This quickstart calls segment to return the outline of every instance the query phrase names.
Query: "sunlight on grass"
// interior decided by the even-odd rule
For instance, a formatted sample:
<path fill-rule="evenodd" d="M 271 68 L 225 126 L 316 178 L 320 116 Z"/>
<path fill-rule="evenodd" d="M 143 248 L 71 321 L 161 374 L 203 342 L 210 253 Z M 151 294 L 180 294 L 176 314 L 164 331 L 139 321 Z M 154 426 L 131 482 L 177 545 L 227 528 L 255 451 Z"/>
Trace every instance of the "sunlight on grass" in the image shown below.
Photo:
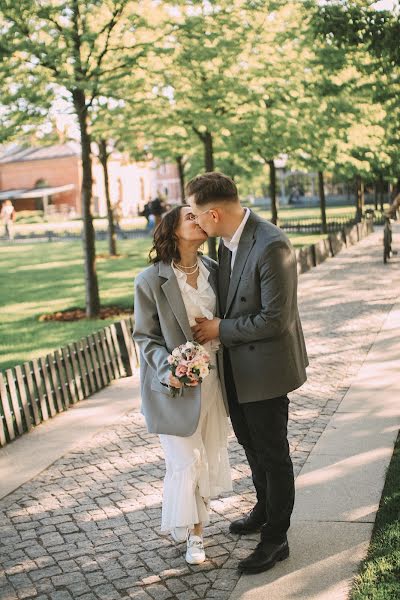
<path fill-rule="evenodd" d="M 360 571 L 354 582 L 350 600 L 398 600 L 400 596 L 400 492 L 399 488 L 400 474 L 400 435 L 396 443 L 394 453 L 388 470 L 380 504 L 375 523 L 370 546 L 367 557 L 360 567 Z"/>
<path fill-rule="evenodd" d="M 41 314 L 74 307 L 83 307 L 85 303 L 82 245 L 78 242 L 59 242 L 61 243 L 43 244 L 5 245 L 0 248 L 0 275 L 2 283 L 0 293 L 0 304 L 2 317 L 0 325 L 1 370 L 35 357 L 41 356 L 61 346 L 85 336 L 113 321 L 99 319 L 77 322 L 39 322 L 38 319 Z M 150 238 L 119 242 L 118 250 L 127 257 L 115 259 L 102 259 L 97 262 L 97 270 L 100 290 L 101 302 L 105 304 L 117 303 L 128 308 L 133 307 L 133 281 L 136 274 L 146 266 Z M 97 242 L 96 249 L 98 253 L 107 253 L 107 242 Z"/>
<path fill-rule="evenodd" d="M 113 321 L 97 319 L 74 322 L 39 322 L 40 315 L 76 307 L 84 307 L 85 301 L 83 256 L 81 242 L 36 243 L 19 245 L 5 244 L 0 247 L 0 275 L 2 283 L 0 291 L 0 307 L 2 318 L 0 322 L 0 370 L 43 355 L 57 348 L 87 335 Z M 96 262 L 101 302 L 106 305 L 117 304 L 127 308 L 133 308 L 134 278 L 148 263 L 148 253 L 151 246 L 151 238 L 140 238 L 132 240 L 118 241 L 118 251 L 122 257 L 111 259 L 104 256 Z M 308 245 L 324 236 L 315 235 L 294 234 L 291 238 L 295 246 Z M 107 242 L 96 242 L 96 254 L 107 254 Z"/>
<path fill-rule="evenodd" d="M 67 268 L 71 267 L 73 265 L 77 265 L 82 266 L 83 262 L 82 259 L 78 259 L 74 260 L 69 260 L 66 265 L 65 260 L 61 261 L 56 261 L 43 263 L 35 265 L 22 265 L 14 269 L 17 271 L 30 271 L 35 270 L 39 271 L 44 269 Z"/>

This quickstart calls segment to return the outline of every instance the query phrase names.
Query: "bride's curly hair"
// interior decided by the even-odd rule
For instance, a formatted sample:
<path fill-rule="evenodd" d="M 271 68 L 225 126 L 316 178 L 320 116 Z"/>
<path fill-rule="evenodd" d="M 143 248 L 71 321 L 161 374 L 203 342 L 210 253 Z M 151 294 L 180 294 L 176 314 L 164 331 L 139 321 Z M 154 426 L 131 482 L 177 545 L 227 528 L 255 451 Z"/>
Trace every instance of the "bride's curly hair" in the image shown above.
<path fill-rule="evenodd" d="M 172 260 L 179 261 L 181 257 L 180 256 L 178 242 L 178 238 L 175 232 L 179 225 L 181 209 L 188 205 L 184 204 L 175 207 L 168 211 L 163 217 L 161 221 L 154 231 L 153 241 L 153 245 L 149 253 L 149 260 L 151 263 L 164 262 L 168 263 Z"/>

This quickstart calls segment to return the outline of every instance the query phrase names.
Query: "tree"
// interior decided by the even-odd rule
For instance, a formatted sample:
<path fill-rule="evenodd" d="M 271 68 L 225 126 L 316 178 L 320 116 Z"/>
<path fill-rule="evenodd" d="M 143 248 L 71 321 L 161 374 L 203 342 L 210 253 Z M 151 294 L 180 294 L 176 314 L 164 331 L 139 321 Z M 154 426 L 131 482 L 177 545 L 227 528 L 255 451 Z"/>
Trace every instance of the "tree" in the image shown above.
<path fill-rule="evenodd" d="M 355 147 L 349 143 L 349 134 L 352 128 L 361 118 L 360 106 L 365 100 L 365 91 L 363 91 L 361 75 L 354 66 L 353 61 L 344 50 L 315 39 L 313 30 L 310 26 L 310 11 L 304 11 L 302 41 L 306 57 L 303 72 L 303 90 L 299 123 L 299 145 L 291 157 L 291 162 L 298 167 L 317 172 L 318 180 L 318 191 L 321 214 L 321 232 L 327 233 L 326 203 L 325 196 L 325 171 L 332 172 L 338 169 L 341 155 L 346 147 L 348 152 Z M 348 166 L 348 156 L 346 161 L 342 155 L 343 162 Z"/>
<path fill-rule="evenodd" d="M 304 51 L 298 41 L 300 12 L 298 2 L 277 2 L 264 9 L 264 21 L 261 27 L 253 28 L 249 40 L 246 56 L 247 69 L 242 83 L 247 92 L 246 101 L 236 109 L 236 118 L 232 133 L 232 141 L 241 151 L 242 159 L 261 162 L 269 170 L 269 186 L 271 202 L 272 222 L 278 224 L 278 211 L 275 161 L 283 155 L 287 155 L 298 146 L 301 99 L 303 91 L 301 75 L 304 65 Z"/>
<path fill-rule="evenodd" d="M 37 127 L 46 120 L 49 109 L 54 98 L 54 91 L 44 73 L 39 73 L 30 65 L 20 64 L 4 46 L 0 38 L 0 145 L 15 139 L 21 140 L 34 133 Z M 28 80 L 30 84 L 27 93 L 22 96 L 20 91 L 25 89 L 25 85 Z M 0 34 L 2 29 L 0 25 Z"/>
<path fill-rule="evenodd" d="M 212 171 L 217 167 L 215 157 L 223 146 L 222 139 L 224 132 L 229 134 L 239 106 L 248 100 L 247 90 L 244 85 L 243 74 L 247 66 L 241 61 L 243 54 L 249 45 L 249 35 L 261 10 L 262 2 L 220 0 L 212 3 L 197 1 L 189 3 L 180 3 L 174 10 L 176 22 L 178 26 L 172 38 L 174 52 L 164 66 L 163 73 L 164 79 L 159 88 L 159 94 L 168 99 L 171 107 L 169 114 L 174 120 L 169 124 L 184 128 L 186 139 L 191 140 L 195 136 L 201 145 L 203 154 L 203 170 Z M 210 257 L 216 258 L 215 238 L 208 241 Z"/>
<path fill-rule="evenodd" d="M 139 5 L 128 0 L 65 0 L 55 3 L 49 0 L 38 3 L 22 0 L 16 3 L 11 0 L 2 0 L 3 33 L 2 46 L 15 63 L 26 66 L 31 65 L 51 83 L 61 89 L 73 108 L 79 125 L 82 162 L 82 202 L 84 241 L 86 312 L 88 317 L 94 317 L 99 313 L 100 303 L 95 260 L 95 238 L 91 206 L 92 202 L 92 178 L 90 112 L 95 99 L 104 94 L 119 94 L 118 78 L 131 71 L 154 43 L 156 35 L 146 24 L 146 3 L 141 3 L 143 10 L 139 13 Z M 24 96 L 29 97 L 30 82 L 28 77 L 24 82 Z"/>
<path fill-rule="evenodd" d="M 377 126 L 383 131 L 379 151 L 366 150 L 371 170 L 382 186 L 384 176 L 398 182 L 400 190 L 400 137 L 398 125 L 400 114 L 400 51 L 399 47 L 400 23 L 398 11 L 376 10 L 369 0 L 352 0 L 334 1 L 320 6 L 314 0 L 308 3 L 312 10 L 312 26 L 316 36 L 329 44 L 358 57 L 357 67 L 369 81 L 370 99 L 381 109 Z"/>

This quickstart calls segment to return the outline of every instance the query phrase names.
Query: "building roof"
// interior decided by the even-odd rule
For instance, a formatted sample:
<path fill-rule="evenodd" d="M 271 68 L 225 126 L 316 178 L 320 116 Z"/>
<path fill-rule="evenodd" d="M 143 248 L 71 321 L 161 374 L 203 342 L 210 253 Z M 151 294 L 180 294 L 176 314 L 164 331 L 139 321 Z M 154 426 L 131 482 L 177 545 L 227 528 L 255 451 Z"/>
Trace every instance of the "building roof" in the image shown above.
<path fill-rule="evenodd" d="M 75 188 L 75 184 L 65 184 L 67 185 L 57 186 L 32 188 L 28 189 L 27 188 L 21 189 L 12 189 L 8 190 L 0 191 L 0 201 L 7 200 L 5 199 L 15 200 L 27 198 L 41 198 L 55 194 L 64 192 L 69 191 Z"/>
<path fill-rule="evenodd" d="M 24 162 L 38 160 L 54 159 L 72 156 L 80 157 L 80 150 L 79 145 L 73 142 L 67 142 L 69 143 L 39 147 L 30 147 L 18 145 L 16 144 L 0 147 L 0 164 L 19 162 Z"/>

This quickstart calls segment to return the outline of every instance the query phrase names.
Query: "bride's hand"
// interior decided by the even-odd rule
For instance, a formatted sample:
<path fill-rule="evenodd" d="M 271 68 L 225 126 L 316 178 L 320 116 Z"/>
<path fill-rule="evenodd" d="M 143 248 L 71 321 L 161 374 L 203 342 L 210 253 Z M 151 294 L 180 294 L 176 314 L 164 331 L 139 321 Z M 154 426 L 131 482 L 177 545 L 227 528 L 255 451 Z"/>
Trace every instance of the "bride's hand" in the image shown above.
<path fill-rule="evenodd" d="M 180 382 L 178 378 L 177 378 L 171 373 L 170 372 L 169 379 L 169 386 L 171 387 L 178 388 L 178 389 L 182 387 L 182 383 Z"/>

